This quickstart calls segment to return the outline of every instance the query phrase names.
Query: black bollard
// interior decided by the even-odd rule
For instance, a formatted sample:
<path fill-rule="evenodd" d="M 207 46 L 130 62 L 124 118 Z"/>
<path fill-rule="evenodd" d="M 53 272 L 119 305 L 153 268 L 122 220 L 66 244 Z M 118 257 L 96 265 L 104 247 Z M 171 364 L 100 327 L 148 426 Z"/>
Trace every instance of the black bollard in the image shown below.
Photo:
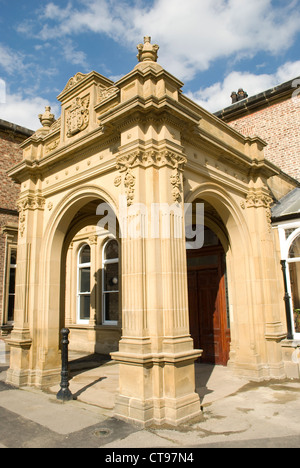
<path fill-rule="evenodd" d="M 70 401 L 74 399 L 73 395 L 69 389 L 69 377 L 68 354 L 68 346 L 69 342 L 68 337 L 70 330 L 65 328 L 61 330 L 62 338 L 62 362 L 61 381 L 61 385 L 60 383 L 61 388 L 57 395 L 57 399 L 61 401 Z"/>
<path fill-rule="evenodd" d="M 291 298 L 288 292 L 287 275 L 286 271 L 287 265 L 286 267 L 287 263 L 285 260 L 282 260 L 281 263 L 284 281 L 285 294 L 284 298 L 285 304 L 286 313 L 287 327 L 287 339 L 289 340 L 293 340 L 292 315 L 291 310 L 291 304 L 290 300 Z"/>

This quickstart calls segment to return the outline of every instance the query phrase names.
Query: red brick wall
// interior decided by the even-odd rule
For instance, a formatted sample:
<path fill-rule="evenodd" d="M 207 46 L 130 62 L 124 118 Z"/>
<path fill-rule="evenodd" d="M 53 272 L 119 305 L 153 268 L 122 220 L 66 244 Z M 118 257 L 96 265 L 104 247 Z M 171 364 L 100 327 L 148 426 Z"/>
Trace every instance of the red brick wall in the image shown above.
<path fill-rule="evenodd" d="M 19 144 L 24 141 L 26 137 L 12 131 L 0 130 L 0 327 L 2 323 L 3 303 L 3 291 L 5 262 L 5 251 L 6 241 L 5 236 L 1 231 L 3 226 L 10 224 L 18 224 L 18 216 L 16 203 L 19 195 L 20 187 L 16 184 L 7 176 L 6 171 L 22 160 L 22 151 Z M 12 210 L 6 213 L 5 210 Z"/>
<path fill-rule="evenodd" d="M 293 178 L 300 180 L 300 95 L 258 111 L 234 121 L 229 122 L 229 125 L 241 133 L 246 136 L 259 136 L 269 144 L 265 151 L 265 155 L 268 160 L 276 165 Z"/>
<path fill-rule="evenodd" d="M 25 139 L 22 139 L 13 133 L 0 130 L 0 208 L 5 208 L 11 210 L 16 210 L 16 201 L 19 195 L 19 186 L 16 184 L 7 176 L 6 171 L 8 170 L 22 160 L 22 151 L 19 145 Z"/>

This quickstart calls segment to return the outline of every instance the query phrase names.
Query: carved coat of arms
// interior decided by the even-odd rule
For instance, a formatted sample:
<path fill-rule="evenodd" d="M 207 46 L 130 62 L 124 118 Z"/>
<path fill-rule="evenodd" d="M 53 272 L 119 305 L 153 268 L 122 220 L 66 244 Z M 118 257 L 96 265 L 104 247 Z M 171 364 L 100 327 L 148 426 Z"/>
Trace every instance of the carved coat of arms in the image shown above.
<path fill-rule="evenodd" d="M 75 135 L 88 127 L 89 121 L 89 106 L 90 100 L 89 96 L 85 98 L 76 98 L 73 103 L 71 107 L 67 111 L 66 126 L 67 124 L 67 137 L 71 137 Z"/>

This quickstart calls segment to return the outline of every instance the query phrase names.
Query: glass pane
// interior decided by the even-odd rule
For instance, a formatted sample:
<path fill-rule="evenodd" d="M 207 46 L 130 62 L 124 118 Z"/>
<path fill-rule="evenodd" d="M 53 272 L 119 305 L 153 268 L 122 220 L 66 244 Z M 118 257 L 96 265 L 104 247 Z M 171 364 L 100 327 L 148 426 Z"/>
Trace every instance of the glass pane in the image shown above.
<path fill-rule="evenodd" d="M 119 289 L 119 264 L 117 263 L 114 263 L 110 264 L 106 264 L 104 267 L 104 291 L 118 291 Z"/>
<path fill-rule="evenodd" d="M 119 294 L 117 293 L 107 293 L 104 295 L 105 303 L 105 321 L 111 321 L 118 322 L 119 312 Z"/>
<path fill-rule="evenodd" d="M 209 256 L 189 257 L 188 257 L 187 261 L 188 267 L 204 266 L 213 265 L 217 265 L 218 263 L 218 256 L 216 255 L 211 255 Z"/>
<path fill-rule="evenodd" d="M 295 330 L 296 333 L 300 333 L 300 262 L 295 262 L 297 263 L 291 263 L 290 266 L 290 272 L 291 288 L 292 294 L 293 314 L 294 318 Z"/>
<path fill-rule="evenodd" d="M 13 268 L 10 268 L 10 272 L 9 287 L 9 292 L 10 294 L 14 294 L 15 292 L 15 284 L 16 270 L 13 266 Z"/>
<path fill-rule="evenodd" d="M 84 296 L 80 296 L 79 299 L 79 316 L 80 320 L 89 320 L 90 318 L 90 296 L 88 295 Z"/>
<path fill-rule="evenodd" d="M 79 271 L 79 292 L 83 293 L 86 292 L 90 292 L 90 267 L 86 267 L 84 268 L 80 268 Z"/>
<path fill-rule="evenodd" d="M 298 236 L 294 241 L 291 246 L 289 253 L 289 257 L 292 258 L 300 258 L 300 236 Z"/>
<path fill-rule="evenodd" d="M 11 255 L 10 264 L 12 265 L 16 265 L 17 261 L 17 251 L 15 250 L 11 250 Z"/>
<path fill-rule="evenodd" d="M 90 258 L 90 247 L 87 245 L 85 245 L 82 249 L 80 253 L 79 263 L 82 264 L 90 263 L 91 259 Z"/>
<path fill-rule="evenodd" d="M 211 230 L 209 228 L 205 227 L 204 237 L 205 235 L 204 247 L 209 246 L 215 246 L 219 245 L 219 239 L 217 235 Z"/>
<path fill-rule="evenodd" d="M 106 245 L 105 250 L 104 259 L 107 260 L 118 259 L 119 257 L 119 248 L 118 243 L 116 240 L 112 240 Z"/>
<path fill-rule="evenodd" d="M 15 295 L 9 295 L 8 300 L 8 322 L 12 322 L 14 319 L 14 309 L 15 299 Z"/>

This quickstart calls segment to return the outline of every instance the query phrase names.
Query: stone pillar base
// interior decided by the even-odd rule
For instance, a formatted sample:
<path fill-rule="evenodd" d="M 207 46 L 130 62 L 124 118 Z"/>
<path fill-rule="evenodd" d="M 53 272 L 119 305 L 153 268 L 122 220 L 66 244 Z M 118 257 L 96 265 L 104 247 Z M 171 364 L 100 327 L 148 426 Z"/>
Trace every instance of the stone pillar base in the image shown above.
<path fill-rule="evenodd" d="M 6 379 L 6 383 L 11 386 L 19 388 L 24 387 L 28 385 L 28 371 L 9 369 L 7 372 Z"/>
<path fill-rule="evenodd" d="M 145 401 L 134 399 L 127 397 L 119 396 L 116 401 L 114 416 L 119 419 L 146 427 L 153 425 L 158 425 L 158 426 L 166 424 L 176 427 L 192 419 L 197 418 L 201 415 L 200 400 L 198 394 L 192 395 L 176 399 L 156 399 Z"/>
<path fill-rule="evenodd" d="M 34 369 L 32 368 L 30 356 L 33 352 L 31 339 L 28 330 L 14 330 L 10 338 L 6 342 L 10 348 L 10 367 L 7 372 L 6 382 L 12 386 L 20 388 L 26 386 L 36 387 L 40 389 L 46 389 L 59 383 L 60 382 L 61 366 L 60 352 L 53 350 L 48 350 L 44 352 L 40 351 L 40 360 Z"/>
<path fill-rule="evenodd" d="M 112 358 L 120 364 L 120 388 L 115 407 L 115 417 L 139 424 L 143 426 L 168 424 L 174 426 L 178 426 L 186 421 L 200 416 L 201 412 L 199 395 L 195 391 L 195 370 L 194 363 L 202 353 L 196 350 L 191 352 L 171 355 L 162 354 L 141 355 L 135 354 L 113 353 Z"/>
<path fill-rule="evenodd" d="M 7 372 L 7 377 L 6 381 L 7 383 L 16 387 L 22 387 L 28 385 L 29 365 L 29 357 L 30 349 L 32 345 L 32 341 L 30 337 L 29 331 L 26 329 L 15 329 L 12 333 L 10 339 L 6 340 L 6 342 L 10 348 L 10 368 Z"/>

